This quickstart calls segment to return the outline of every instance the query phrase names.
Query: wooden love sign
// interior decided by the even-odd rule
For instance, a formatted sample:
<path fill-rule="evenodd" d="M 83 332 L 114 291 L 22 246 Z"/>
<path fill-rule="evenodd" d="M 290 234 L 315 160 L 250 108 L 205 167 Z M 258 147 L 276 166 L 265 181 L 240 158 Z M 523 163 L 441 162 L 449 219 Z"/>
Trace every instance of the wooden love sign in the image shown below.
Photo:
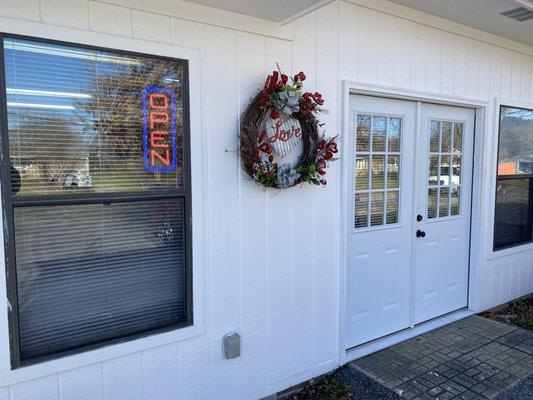
<path fill-rule="evenodd" d="M 272 119 L 267 116 L 265 123 L 265 131 L 270 143 L 271 143 L 276 154 L 278 154 L 280 158 L 283 158 L 293 150 L 300 140 L 302 135 L 302 130 L 299 122 L 297 119 L 290 117 Z"/>

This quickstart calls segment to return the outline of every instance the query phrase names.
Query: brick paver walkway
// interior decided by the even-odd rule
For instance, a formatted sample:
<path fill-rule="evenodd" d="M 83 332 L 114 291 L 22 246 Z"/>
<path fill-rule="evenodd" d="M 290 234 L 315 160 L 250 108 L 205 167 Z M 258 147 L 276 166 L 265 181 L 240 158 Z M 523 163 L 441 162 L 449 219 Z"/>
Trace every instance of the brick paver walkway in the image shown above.
<path fill-rule="evenodd" d="M 349 364 L 349 368 L 354 368 L 369 376 L 406 399 L 437 399 L 441 400 L 454 399 L 492 399 L 501 393 L 517 384 L 533 372 L 533 333 L 516 327 L 477 316 L 472 316 L 357 360 Z"/>

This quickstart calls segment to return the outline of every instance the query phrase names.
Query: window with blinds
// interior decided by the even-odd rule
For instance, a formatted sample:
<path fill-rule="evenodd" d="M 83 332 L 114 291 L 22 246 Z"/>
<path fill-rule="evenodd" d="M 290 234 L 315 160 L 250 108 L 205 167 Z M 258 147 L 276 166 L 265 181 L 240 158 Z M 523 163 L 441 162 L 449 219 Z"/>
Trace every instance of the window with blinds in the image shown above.
<path fill-rule="evenodd" d="M 508 106 L 501 106 L 500 111 L 499 139 L 494 234 L 494 249 L 497 250 L 533 241 L 533 110 Z"/>
<path fill-rule="evenodd" d="M 188 162 L 187 61 L 11 37 L 3 37 L 3 97 L 4 117 L 2 135 L 2 194 L 9 213 L 4 222 L 9 291 L 13 366 L 154 332 L 189 325 L 192 321 L 191 297 L 190 204 Z"/>

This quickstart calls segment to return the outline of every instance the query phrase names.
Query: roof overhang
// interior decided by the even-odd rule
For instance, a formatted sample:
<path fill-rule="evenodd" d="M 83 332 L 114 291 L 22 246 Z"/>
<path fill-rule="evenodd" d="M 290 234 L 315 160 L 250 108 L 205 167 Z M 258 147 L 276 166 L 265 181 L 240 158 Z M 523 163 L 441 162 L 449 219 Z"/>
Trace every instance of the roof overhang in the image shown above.
<path fill-rule="evenodd" d="M 460 1 L 440 0 L 389 0 L 392 2 L 487 32 L 533 47 L 533 17 L 527 14 L 533 12 L 533 0 L 464 0 Z M 333 0 L 198 0 L 185 0 L 191 3 L 249 16 L 279 24 L 283 24 L 333 1 Z M 360 3 L 364 6 L 367 2 L 363 0 L 347 0 L 356 4 Z M 374 0 L 381 4 L 387 4 L 385 0 Z"/>
<path fill-rule="evenodd" d="M 440 17 L 487 32 L 525 44 L 533 47 L 533 0 L 475 0 L 461 1 L 439 0 L 390 0 L 390 1 Z"/>
<path fill-rule="evenodd" d="M 306 13 L 333 1 L 333 0 L 238 0 L 185 0 L 190 2 L 223 10 L 246 15 L 279 23 L 283 23 Z"/>

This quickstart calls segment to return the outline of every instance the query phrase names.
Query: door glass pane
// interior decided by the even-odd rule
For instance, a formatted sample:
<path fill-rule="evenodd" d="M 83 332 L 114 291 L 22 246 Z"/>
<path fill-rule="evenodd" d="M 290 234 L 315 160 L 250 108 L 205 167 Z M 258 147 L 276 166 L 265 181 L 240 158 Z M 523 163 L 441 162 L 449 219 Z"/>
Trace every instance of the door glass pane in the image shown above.
<path fill-rule="evenodd" d="M 428 184 L 430 187 L 428 190 L 428 203 L 427 218 L 447 217 L 451 215 L 459 215 L 460 211 L 460 189 L 461 181 L 463 137 L 464 124 L 455 122 L 431 120 L 429 131 L 429 141 Z M 440 143 L 438 139 L 440 131 Z"/>
<path fill-rule="evenodd" d="M 451 150 L 452 127 L 452 122 L 442 122 L 441 148 L 441 152 L 444 153 L 449 153 Z"/>
<path fill-rule="evenodd" d="M 452 179 L 451 181 L 452 185 L 460 185 L 461 183 L 461 156 L 453 156 L 452 159 Z"/>
<path fill-rule="evenodd" d="M 459 215 L 460 203 L 460 190 L 461 188 L 457 186 L 452 186 L 451 191 L 451 198 L 450 213 L 452 216 Z"/>
<path fill-rule="evenodd" d="M 369 156 L 360 156 L 356 158 L 356 181 L 355 186 L 356 190 L 364 190 L 368 189 L 369 181 Z"/>
<path fill-rule="evenodd" d="M 355 198 L 355 227 L 357 228 L 364 227 L 368 227 L 368 193 L 356 193 Z"/>
<path fill-rule="evenodd" d="M 440 127 L 441 125 L 439 121 L 436 121 L 432 120 L 430 124 L 430 152 L 439 152 L 440 146 Z"/>
<path fill-rule="evenodd" d="M 428 206 L 427 217 L 428 219 L 435 218 L 436 218 L 437 214 L 437 191 L 439 191 L 435 188 L 429 188 L 428 191 Z"/>
<path fill-rule="evenodd" d="M 438 163 L 439 156 L 437 155 L 433 155 L 429 157 L 429 180 L 428 184 L 431 185 L 438 185 L 439 180 Z"/>
<path fill-rule="evenodd" d="M 371 195 L 371 216 L 370 218 L 371 226 L 381 225 L 383 224 L 384 204 L 384 192 L 372 192 Z"/>
<path fill-rule="evenodd" d="M 453 145 L 453 152 L 456 153 L 461 153 L 462 151 L 462 141 L 464 124 L 460 123 L 454 123 Z"/>
<path fill-rule="evenodd" d="M 374 116 L 372 120 L 372 151 L 377 153 L 377 151 L 381 152 L 385 151 L 385 136 L 387 121 L 387 117 L 378 116 Z"/>
<path fill-rule="evenodd" d="M 399 223 L 399 212 L 398 208 L 400 193 L 400 158 L 402 119 L 398 117 L 375 115 L 357 114 L 355 169 L 355 219 L 354 224 L 355 228 L 372 227 L 389 224 Z M 369 137 L 371 143 L 369 147 Z"/>
<path fill-rule="evenodd" d="M 378 156 L 372 156 L 372 178 L 371 189 L 383 189 L 385 181 L 384 168 L 384 161 L 385 157 L 380 155 Z"/>
<path fill-rule="evenodd" d="M 371 118 L 369 115 L 357 115 L 357 127 L 356 146 L 356 150 L 365 152 L 369 150 L 370 128 L 370 124 Z"/>
<path fill-rule="evenodd" d="M 388 149 L 387 147 L 388 152 L 400 152 L 400 138 L 401 122 L 401 118 L 389 118 L 387 133 L 388 139 Z"/>
<path fill-rule="evenodd" d="M 400 160 L 400 156 L 392 155 L 387 156 L 387 188 L 399 188 L 399 180 Z"/>
<path fill-rule="evenodd" d="M 386 224 L 393 224 L 398 222 L 398 198 L 399 193 L 397 191 L 387 192 L 386 216 Z"/>
<path fill-rule="evenodd" d="M 441 156 L 440 167 L 440 184 L 443 185 L 450 185 L 450 156 L 444 155 Z"/>
<path fill-rule="evenodd" d="M 439 217 L 445 217 L 449 215 L 449 188 L 445 187 L 440 188 L 439 201 Z"/>

